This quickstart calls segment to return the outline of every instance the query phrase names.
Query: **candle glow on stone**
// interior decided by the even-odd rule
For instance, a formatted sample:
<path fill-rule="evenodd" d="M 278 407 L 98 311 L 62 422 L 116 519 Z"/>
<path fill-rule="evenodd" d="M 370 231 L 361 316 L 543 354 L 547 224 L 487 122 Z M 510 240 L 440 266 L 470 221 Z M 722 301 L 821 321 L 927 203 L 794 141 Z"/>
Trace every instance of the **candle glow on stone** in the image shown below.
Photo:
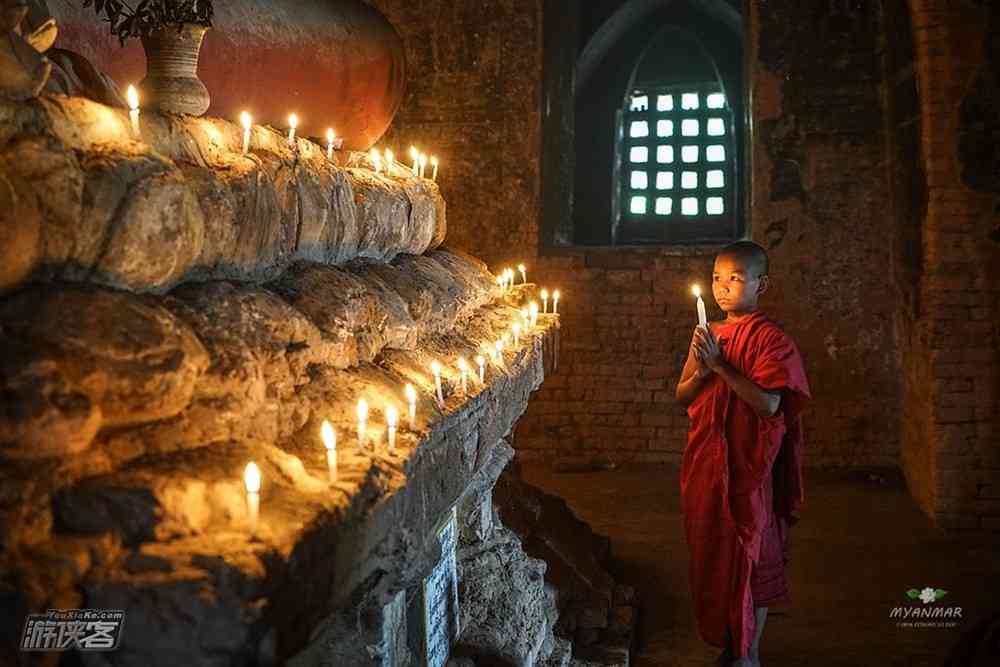
<path fill-rule="evenodd" d="M 386 416 L 388 427 L 388 449 L 391 453 L 395 448 L 396 431 L 398 419 L 398 412 L 396 408 L 390 405 L 386 409 Z"/>
<path fill-rule="evenodd" d="M 366 425 L 368 414 L 368 406 L 367 402 L 364 398 L 360 398 L 357 405 L 358 429 L 358 444 L 359 448 L 363 448 L 366 441 Z"/>
<path fill-rule="evenodd" d="M 250 115 L 246 110 L 241 113 L 241 123 L 244 130 L 243 135 L 243 144 L 242 153 L 246 154 L 249 149 L 251 135 L 252 119 Z"/>
<path fill-rule="evenodd" d="M 540 295 L 543 301 L 543 313 L 548 313 L 548 304 L 549 294 L 547 289 L 542 289 Z"/>
<path fill-rule="evenodd" d="M 433 168 L 431 180 L 436 181 L 438 170 L 439 163 L 437 158 L 431 155 L 430 162 Z"/>
<path fill-rule="evenodd" d="M 415 430 L 416 395 L 416 392 L 412 384 L 407 384 L 405 387 L 405 395 L 407 399 L 409 407 L 409 427 L 411 431 Z"/>
<path fill-rule="evenodd" d="M 332 128 L 328 128 L 326 132 L 327 144 L 327 160 L 333 160 L 334 141 L 336 137 L 335 132 Z"/>
<path fill-rule="evenodd" d="M 289 146 L 295 145 L 295 132 L 297 127 L 298 121 L 297 115 L 295 113 L 291 113 L 288 119 L 289 129 L 288 142 Z"/>
<path fill-rule="evenodd" d="M 460 357 L 457 361 L 457 365 L 460 370 L 461 376 L 461 384 L 463 393 L 467 393 L 467 384 L 468 364 L 465 358 Z"/>
<path fill-rule="evenodd" d="M 133 85 L 129 85 L 127 91 L 127 97 L 130 110 L 130 119 L 131 129 L 134 136 L 138 137 L 140 133 L 139 120 L 139 100 L 137 91 Z"/>
<path fill-rule="evenodd" d="M 331 484 L 335 483 L 337 478 L 337 462 L 336 439 L 336 433 L 330 421 L 324 420 L 321 427 L 321 437 L 326 448 L 328 468 L 329 480 Z"/>
<path fill-rule="evenodd" d="M 479 368 L 479 379 L 481 384 L 485 384 L 485 359 L 482 355 L 478 355 L 474 358 Z"/>
<path fill-rule="evenodd" d="M 249 530 L 251 536 L 255 535 L 258 526 L 259 512 L 259 493 L 261 486 L 261 477 L 259 469 L 255 463 L 251 461 L 246 466 L 244 472 L 244 480 L 247 493 L 247 499 L 249 519 Z"/>
<path fill-rule="evenodd" d="M 444 403 L 440 374 L 441 370 L 440 362 L 433 361 L 431 366 L 435 381 L 436 394 L 439 405 L 443 407 Z"/>

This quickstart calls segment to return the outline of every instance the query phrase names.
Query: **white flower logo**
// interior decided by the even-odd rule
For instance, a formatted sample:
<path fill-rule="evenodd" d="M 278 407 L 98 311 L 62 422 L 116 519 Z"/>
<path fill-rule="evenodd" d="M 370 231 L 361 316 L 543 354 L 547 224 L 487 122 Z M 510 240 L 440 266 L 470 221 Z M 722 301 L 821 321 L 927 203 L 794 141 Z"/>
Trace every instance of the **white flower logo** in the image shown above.
<path fill-rule="evenodd" d="M 923 589 L 920 593 L 920 600 L 926 604 L 936 601 L 936 597 L 934 589 L 928 587 Z"/>
<path fill-rule="evenodd" d="M 944 590 L 927 587 L 923 589 L 909 589 L 906 594 L 909 598 L 914 600 L 919 599 L 925 604 L 929 604 L 938 601 L 948 593 Z"/>

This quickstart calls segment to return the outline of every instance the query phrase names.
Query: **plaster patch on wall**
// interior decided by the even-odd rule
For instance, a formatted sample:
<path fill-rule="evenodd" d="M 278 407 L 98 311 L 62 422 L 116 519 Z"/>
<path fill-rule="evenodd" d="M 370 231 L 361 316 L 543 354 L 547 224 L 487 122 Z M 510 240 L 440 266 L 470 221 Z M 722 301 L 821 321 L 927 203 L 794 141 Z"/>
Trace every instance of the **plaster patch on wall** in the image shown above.
<path fill-rule="evenodd" d="M 826 348 L 828 356 L 835 361 L 840 348 L 836 344 L 834 335 L 831 333 L 824 337 L 824 347 Z"/>

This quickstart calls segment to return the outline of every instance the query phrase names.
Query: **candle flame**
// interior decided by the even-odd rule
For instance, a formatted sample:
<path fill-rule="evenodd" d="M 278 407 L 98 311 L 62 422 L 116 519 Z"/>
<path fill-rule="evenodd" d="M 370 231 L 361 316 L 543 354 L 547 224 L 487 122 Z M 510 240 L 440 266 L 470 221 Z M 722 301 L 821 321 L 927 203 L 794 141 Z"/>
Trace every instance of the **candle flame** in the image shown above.
<path fill-rule="evenodd" d="M 329 421 L 324 420 L 321 427 L 321 436 L 324 444 L 327 450 L 336 450 L 336 434 L 332 425 Z"/>
<path fill-rule="evenodd" d="M 411 146 L 410 151 L 410 155 L 414 160 L 418 160 L 419 156 L 419 152 L 415 146 Z"/>
<path fill-rule="evenodd" d="M 290 129 L 296 129 L 298 124 L 298 119 L 296 114 L 292 113 L 289 117 L 288 121 Z"/>
<path fill-rule="evenodd" d="M 468 364 L 464 357 L 460 357 L 457 361 L 457 365 L 460 370 L 464 373 L 468 368 Z"/>
<path fill-rule="evenodd" d="M 426 154 L 421 153 L 419 157 L 419 163 L 421 167 L 425 167 L 427 163 L 427 158 Z"/>
<path fill-rule="evenodd" d="M 701 291 L 699 286 L 697 285 L 693 285 L 692 288 L 692 292 L 695 297 L 700 297 Z"/>
<path fill-rule="evenodd" d="M 481 355 L 477 355 L 475 359 L 476 362 L 480 367 L 484 366 L 485 362 L 485 358 Z"/>
<path fill-rule="evenodd" d="M 521 328 L 519 323 L 514 323 L 512 327 L 515 336 L 519 335 L 520 331 Z"/>
<path fill-rule="evenodd" d="M 252 123 L 252 119 L 250 115 L 247 111 L 243 111 L 240 116 L 242 125 L 245 130 L 250 130 Z"/>
<path fill-rule="evenodd" d="M 367 402 L 364 398 L 360 398 L 358 402 L 357 407 L 357 412 L 358 420 L 362 422 L 367 420 L 368 412 L 368 406 Z"/>
<path fill-rule="evenodd" d="M 394 152 L 390 149 L 385 149 L 385 160 L 389 168 L 391 168 L 394 162 Z"/>
<path fill-rule="evenodd" d="M 416 392 L 412 384 L 407 384 L 405 387 L 405 394 L 408 400 L 411 405 L 415 403 L 416 399 Z"/>
<path fill-rule="evenodd" d="M 133 85 L 129 85 L 127 91 L 127 98 L 130 110 L 134 110 L 138 109 L 139 104 L 139 100 L 137 90 Z"/>
<path fill-rule="evenodd" d="M 517 268 L 518 268 L 518 271 L 522 272 L 522 273 L 526 271 L 526 268 L 524 264 L 519 264 Z"/>
<path fill-rule="evenodd" d="M 553 294 L 553 298 L 556 300 L 558 300 L 560 298 L 560 294 L 559 290 L 555 290 Z"/>
<path fill-rule="evenodd" d="M 541 292 L 541 297 L 544 299 L 548 299 L 549 295 L 548 290 L 546 289 L 542 289 Z"/>
<path fill-rule="evenodd" d="M 261 477 L 260 472 L 256 464 L 252 461 L 247 464 L 244 473 L 244 478 L 246 489 L 248 493 L 257 493 L 260 491 L 261 483 Z"/>
<path fill-rule="evenodd" d="M 333 142 L 336 137 L 335 130 L 334 132 L 333 128 L 328 128 L 326 132 L 326 136 L 328 143 L 333 143 Z"/>
<path fill-rule="evenodd" d="M 390 405 L 386 409 L 386 416 L 387 422 L 389 427 L 394 428 L 396 427 L 398 420 L 398 412 L 395 407 Z"/>
<path fill-rule="evenodd" d="M 433 361 L 431 365 L 432 371 L 435 377 L 438 377 L 440 374 L 441 368 L 440 364 L 436 361 Z"/>
<path fill-rule="evenodd" d="M 439 163 L 438 164 L 438 160 L 435 156 L 431 156 L 430 161 L 431 165 L 436 167 Z"/>
<path fill-rule="evenodd" d="M 538 306 L 537 302 L 532 301 L 529 305 L 529 311 L 532 316 L 536 315 L 538 311 Z"/>

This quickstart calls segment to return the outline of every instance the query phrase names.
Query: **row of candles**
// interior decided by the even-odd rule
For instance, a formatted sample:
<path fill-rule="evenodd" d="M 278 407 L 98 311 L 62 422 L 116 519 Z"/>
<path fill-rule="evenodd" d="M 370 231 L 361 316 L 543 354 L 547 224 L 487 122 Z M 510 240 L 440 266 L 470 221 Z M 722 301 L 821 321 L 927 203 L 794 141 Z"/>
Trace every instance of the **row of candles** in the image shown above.
<path fill-rule="evenodd" d="M 509 291 L 514 287 L 516 274 L 513 268 L 509 267 L 502 270 L 497 277 L 496 281 L 502 293 Z M 549 290 L 543 288 L 540 292 L 540 296 L 543 302 L 543 313 L 548 313 Z M 558 305 L 560 297 L 560 291 L 556 290 L 552 293 L 553 303 L 553 314 L 558 314 Z M 521 284 L 527 284 L 526 275 L 526 268 L 524 264 L 519 264 L 517 268 L 521 276 Z M 531 306 L 537 310 L 537 302 L 532 302 Z"/>
<path fill-rule="evenodd" d="M 425 179 L 428 163 L 432 169 L 431 180 L 436 181 L 439 163 L 435 156 L 429 156 L 411 145 L 410 154 L 414 164 L 409 168 L 416 177 Z M 392 149 L 386 149 L 384 153 L 373 147 L 369 152 L 369 158 L 376 173 L 380 173 L 384 169 L 390 176 L 396 161 Z M 136 87 L 129 85 L 126 96 L 130 110 L 130 120 L 132 133 L 136 137 L 140 136 L 139 117 L 139 99 Z M 249 153 L 252 124 L 252 117 L 247 111 L 243 111 L 240 116 L 243 133 L 242 154 Z M 326 132 L 327 147 L 326 151 L 327 159 L 332 160 L 337 137 L 333 128 L 328 128 Z M 293 112 L 288 119 L 289 128 L 287 142 L 291 146 L 295 146 L 295 135 L 298 124 L 298 116 Z"/>
<path fill-rule="evenodd" d="M 519 315 L 511 325 L 511 333 L 506 333 L 491 346 L 486 346 L 490 360 L 502 366 L 503 352 L 512 337 L 514 346 L 519 345 L 522 332 L 526 335 L 537 325 L 539 312 L 538 302 L 532 300 L 527 307 L 520 310 Z M 250 530 L 251 535 L 256 534 L 259 517 L 261 475 L 257 463 L 250 461 L 244 471 L 244 482 L 246 488 Z M 325 447 L 329 482 L 333 485 L 337 480 L 337 436 L 333 425 L 325 419 L 320 428 L 320 437 Z M 369 403 L 362 397 L 356 405 L 358 449 L 364 449 L 368 440 Z M 394 453 L 399 417 L 397 408 L 391 404 L 386 406 L 384 411 L 387 428 L 387 450 Z M 417 392 L 412 384 L 406 384 L 404 390 L 408 406 L 408 425 L 411 432 L 416 432 L 416 406 Z M 441 377 L 442 365 L 436 360 L 431 363 L 431 371 L 434 378 L 436 403 L 443 409 L 444 401 Z M 469 375 L 473 374 L 473 368 L 465 358 L 461 357 L 456 360 L 456 366 L 459 372 L 462 393 L 468 394 Z M 478 379 L 480 386 L 485 384 L 487 359 L 485 354 L 480 354 L 473 359 L 478 367 Z M 548 290 L 542 289 L 541 293 L 547 313 Z M 553 314 L 557 312 L 559 293 L 557 289 L 553 294 L 555 298 Z M 520 265 L 521 273 L 525 275 L 524 266 Z"/>

